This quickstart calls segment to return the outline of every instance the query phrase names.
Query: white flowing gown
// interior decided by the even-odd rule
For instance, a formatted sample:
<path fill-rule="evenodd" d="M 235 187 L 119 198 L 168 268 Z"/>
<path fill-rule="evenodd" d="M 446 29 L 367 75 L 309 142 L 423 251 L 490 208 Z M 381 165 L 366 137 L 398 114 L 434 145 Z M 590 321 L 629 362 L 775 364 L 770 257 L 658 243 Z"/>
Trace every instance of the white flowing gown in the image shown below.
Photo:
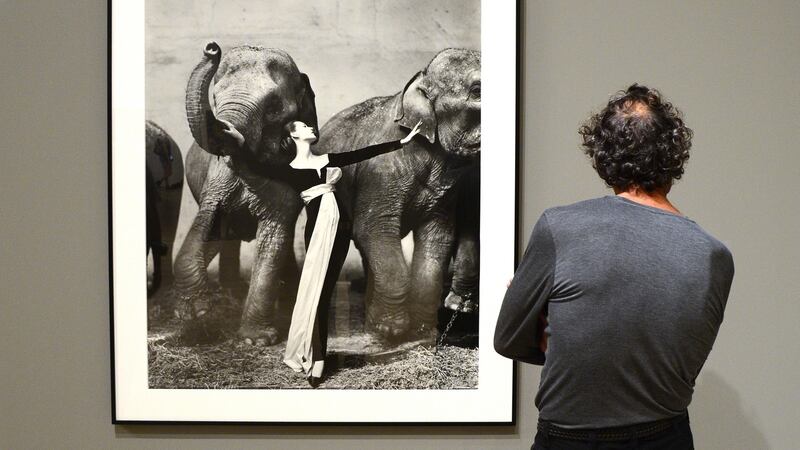
<path fill-rule="evenodd" d="M 283 362 L 297 372 L 308 372 L 312 365 L 312 339 L 314 324 L 321 293 L 327 272 L 340 217 L 337 203 L 333 193 L 335 183 L 341 178 L 342 174 L 340 167 L 326 167 L 326 182 L 302 191 L 300 195 L 306 204 L 318 196 L 322 196 L 319 210 L 305 258 L 299 283 L 296 302 L 293 311 Z"/>

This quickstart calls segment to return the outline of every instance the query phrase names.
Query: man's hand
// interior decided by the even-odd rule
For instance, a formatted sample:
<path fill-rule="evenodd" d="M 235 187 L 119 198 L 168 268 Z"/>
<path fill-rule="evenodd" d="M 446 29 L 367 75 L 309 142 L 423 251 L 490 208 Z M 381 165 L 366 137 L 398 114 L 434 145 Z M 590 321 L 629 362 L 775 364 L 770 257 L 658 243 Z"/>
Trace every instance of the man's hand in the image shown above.
<path fill-rule="evenodd" d="M 547 316 L 544 314 L 539 315 L 539 324 L 540 324 L 539 328 L 540 332 L 539 341 L 539 348 L 544 354 L 547 349 L 547 334 L 545 333 L 545 329 L 548 324 Z"/>

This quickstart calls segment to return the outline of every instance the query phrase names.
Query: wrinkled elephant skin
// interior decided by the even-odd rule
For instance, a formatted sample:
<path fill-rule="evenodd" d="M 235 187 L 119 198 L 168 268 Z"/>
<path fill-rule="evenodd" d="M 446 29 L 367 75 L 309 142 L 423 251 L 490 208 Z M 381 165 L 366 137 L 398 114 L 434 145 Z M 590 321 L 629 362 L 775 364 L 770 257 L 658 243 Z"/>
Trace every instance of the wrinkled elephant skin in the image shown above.
<path fill-rule="evenodd" d="M 403 90 L 393 96 L 372 98 L 338 113 L 322 128 L 320 140 L 314 151 L 318 153 L 346 151 L 402 137 L 417 123 L 421 123 L 421 133 L 400 150 L 347 167 L 337 189 L 342 190 L 353 218 L 353 238 L 364 259 L 367 275 L 367 326 L 384 337 L 396 339 L 414 337 L 432 339 L 436 336 L 437 312 L 441 302 L 444 276 L 456 248 L 456 208 L 464 175 L 478 165 L 481 146 L 480 113 L 480 53 L 472 50 L 448 49 L 437 54 L 425 69 L 412 76 Z M 414 239 L 414 251 L 410 267 L 404 260 L 400 240 L 412 230 Z"/>
<path fill-rule="evenodd" d="M 470 313 L 476 312 L 478 307 L 479 274 L 480 196 L 480 165 L 478 164 L 469 170 L 463 177 L 459 191 L 456 218 L 456 228 L 457 244 L 453 264 L 453 276 L 450 291 L 444 301 L 444 306 L 450 309 Z"/>
<path fill-rule="evenodd" d="M 187 182 L 200 207 L 176 259 L 174 268 L 179 297 L 176 314 L 184 320 L 195 320 L 212 310 L 213 300 L 209 294 L 206 268 L 211 259 L 221 251 L 220 276 L 226 271 L 238 276 L 238 251 L 240 240 L 257 240 L 257 250 L 238 334 L 248 343 L 275 344 L 279 337 L 278 325 L 284 317 L 291 314 L 299 275 L 293 252 L 294 226 L 302 206 L 298 193 L 280 182 L 243 176 L 237 169 L 257 167 L 262 164 L 286 164 L 289 156 L 281 153 L 279 145 L 282 126 L 291 120 L 301 120 L 317 128 L 315 97 L 307 76 L 299 70 L 290 56 L 279 49 L 245 46 L 231 48 L 224 56 L 215 42 L 206 46 L 203 57 L 190 76 L 186 93 L 187 118 L 195 141 L 187 156 Z M 209 100 L 209 87 L 213 93 L 214 109 Z M 230 249 L 233 256 L 226 257 L 226 249 Z"/>
<path fill-rule="evenodd" d="M 146 237 L 148 254 L 152 253 L 153 267 L 152 283 L 147 290 L 149 298 L 163 285 L 171 285 L 173 279 L 171 255 L 177 227 L 180 210 L 184 173 L 183 160 L 179 147 L 167 132 L 152 121 L 146 120 L 145 125 L 146 196 Z"/>

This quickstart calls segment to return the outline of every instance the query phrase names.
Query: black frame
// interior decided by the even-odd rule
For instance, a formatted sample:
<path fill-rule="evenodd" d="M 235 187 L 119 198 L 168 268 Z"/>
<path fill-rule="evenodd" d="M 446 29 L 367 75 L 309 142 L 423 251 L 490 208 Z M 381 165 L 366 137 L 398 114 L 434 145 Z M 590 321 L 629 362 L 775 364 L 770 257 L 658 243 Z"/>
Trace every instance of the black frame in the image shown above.
<path fill-rule="evenodd" d="M 107 150 L 108 163 L 107 170 L 108 197 L 109 273 L 109 326 L 110 348 L 111 410 L 111 424 L 116 425 L 164 425 L 241 426 L 361 426 L 374 427 L 378 426 L 407 427 L 427 426 L 486 427 L 490 428 L 516 426 L 517 416 L 517 385 L 518 361 L 512 361 L 512 416 L 510 422 L 291 422 L 187 421 L 121 420 L 116 417 L 115 353 L 114 340 L 114 290 L 113 265 L 112 138 L 112 44 L 113 39 L 112 26 L 112 0 L 108 0 L 107 7 Z M 514 243 L 515 247 L 514 258 L 514 270 L 519 266 L 520 230 L 520 203 L 520 173 L 522 130 L 521 123 L 522 115 L 523 59 L 522 49 L 524 41 L 524 0 L 516 0 L 516 66 L 515 157 L 515 182 Z"/>

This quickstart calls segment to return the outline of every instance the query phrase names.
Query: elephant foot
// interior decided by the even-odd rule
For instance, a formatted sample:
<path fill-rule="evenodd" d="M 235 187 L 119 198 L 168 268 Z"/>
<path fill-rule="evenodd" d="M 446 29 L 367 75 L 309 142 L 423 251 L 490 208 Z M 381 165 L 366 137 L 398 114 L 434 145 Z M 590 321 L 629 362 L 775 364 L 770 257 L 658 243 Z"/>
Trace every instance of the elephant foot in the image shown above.
<path fill-rule="evenodd" d="M 242 338 L 244 343 L 248 345 L 263 346 L 271 346 L 277 344 L 279 340 L 279 332 L 275 327 L 269 326 L 255 328 L 257 327 L 242 326 L 238 332 L 239 337 Z"/>
<path fill-rule="evenodd" d="M 451 290 L 444 301 L 444 306 L 449 309 L 470 313 L 477 311 L 477 302 L 471 298 L 472 296 L 468 294 L 463 296 L 458 294 Z"/>
<path fill-rule="evenodd" d="M 148 323 L 160 323 L 169 321 L 172 317 L 168 308 L 159 304 L 155 304 L 148 306 Z"/>
<path fill-rule="evenodd" d="M 189 294 L 178 294 L 174 313 L 177 318 L 183 321 L 190 321 L 204 317 L 211 311 L 213 305 L 212 294 L 209 289 L 203 289 Z"/>
<path fill-rule="evenodd" d="M 368 326 L 382 337 L 386 339 L 396 339 L 408 332 L 411 326 L 411 320 L 407 311 L 403 307 L 393 308 L 389 308 L 383 307 L 373 304 L 368 313 Z"/>

